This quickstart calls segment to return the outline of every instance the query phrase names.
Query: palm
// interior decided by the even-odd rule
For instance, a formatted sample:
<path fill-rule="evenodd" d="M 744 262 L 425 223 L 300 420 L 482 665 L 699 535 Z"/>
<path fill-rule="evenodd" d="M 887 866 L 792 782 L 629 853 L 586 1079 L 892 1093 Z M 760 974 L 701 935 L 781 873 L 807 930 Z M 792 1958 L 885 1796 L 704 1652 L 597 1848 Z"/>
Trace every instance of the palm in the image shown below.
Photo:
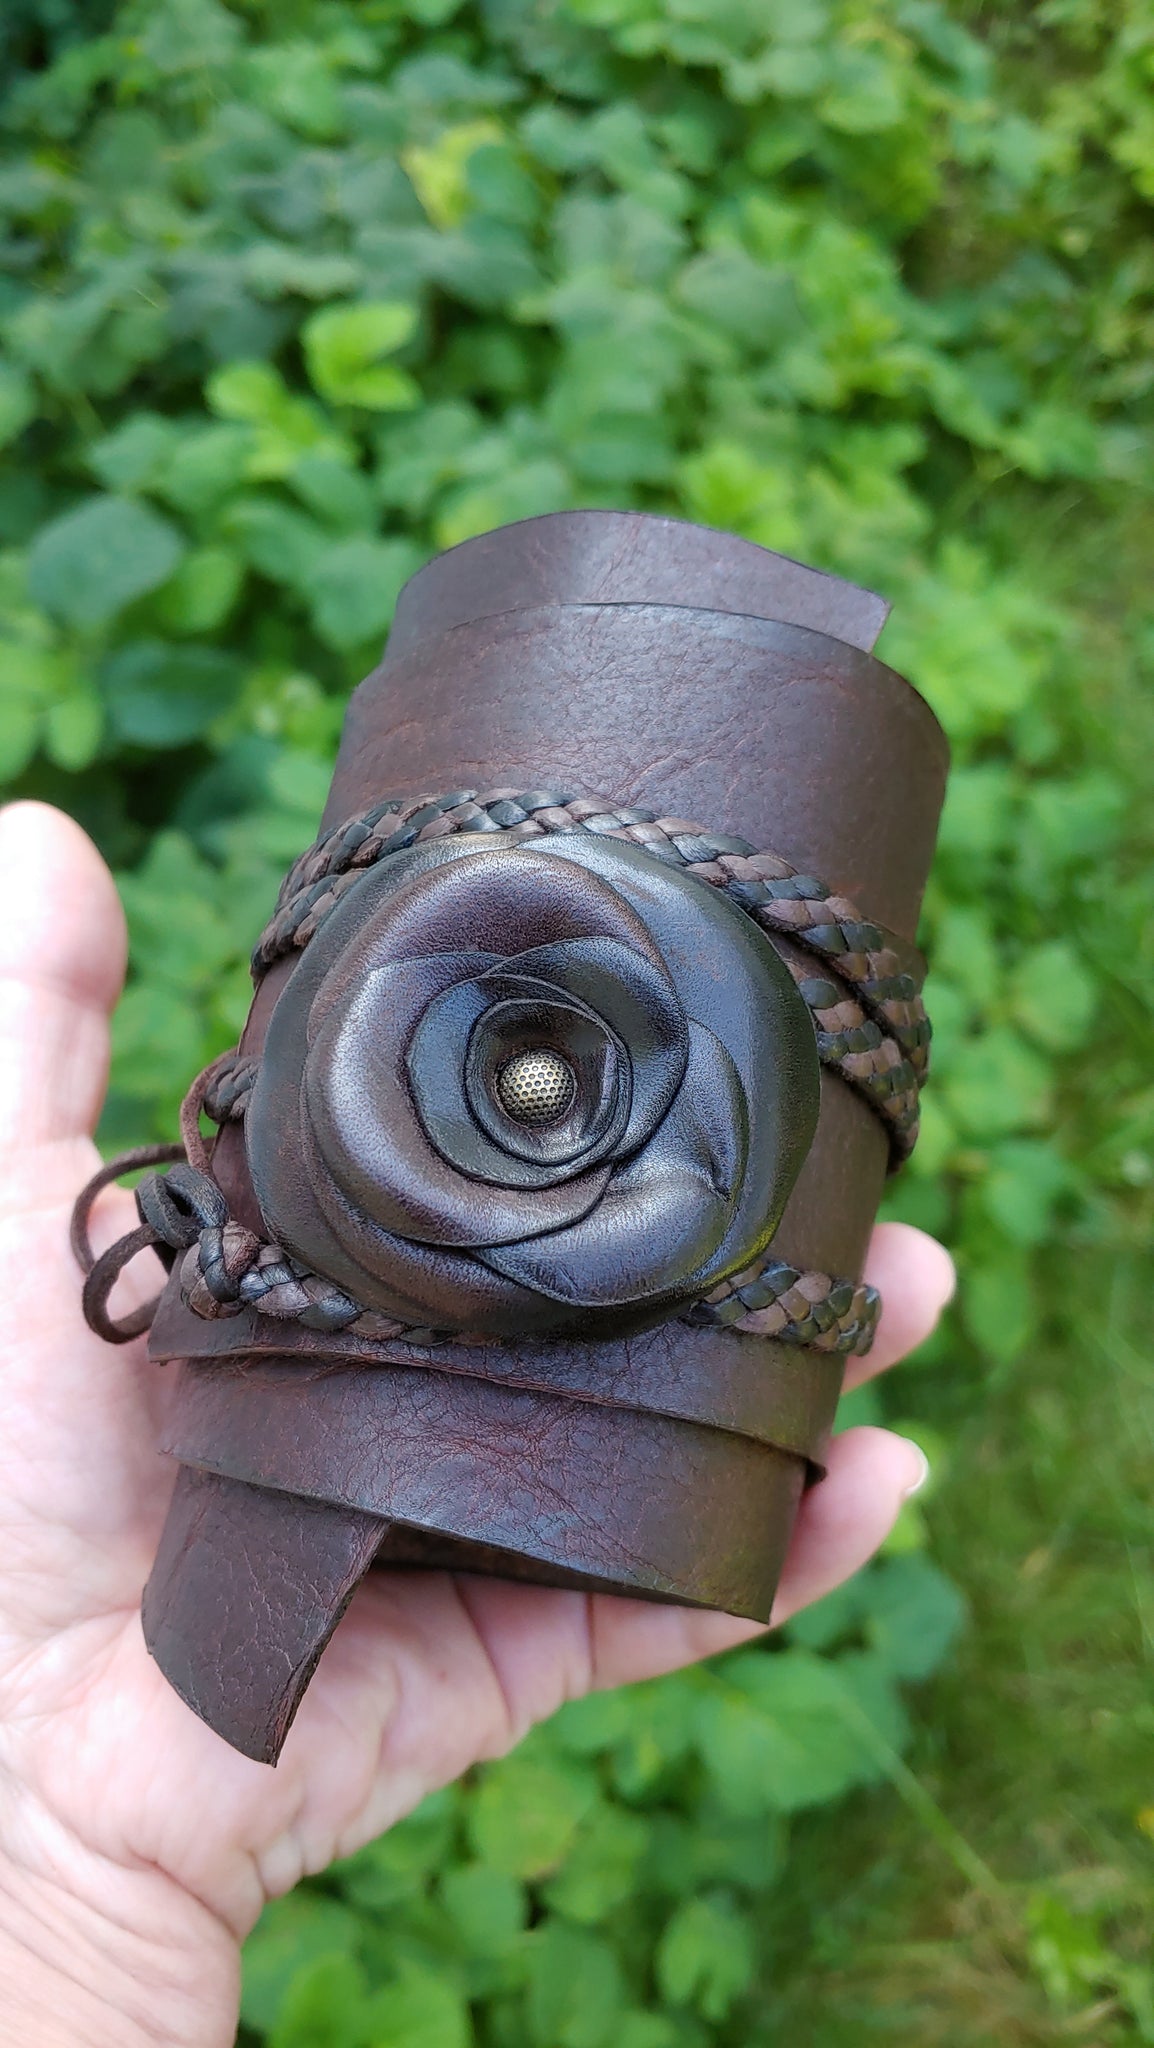
<path fill-rule="evenodd" d="M 238 1756 L 201 1724 L 169 1689 L 143 1647 L 138 1606 L 162 1524 L 173 1475 L 155 1449 L 169 1382 L 135 1345 L 114 1353 L 84 1328 L 67 1231 L 72 1201 L 96 1162 L 89 1132 L 105 1085 L 107 1014 L 119 986 L 123 947 L 121 917 L 108 874 L 75 825 L 39 807 L 19 806 L 3 821 L 25 891 L 4 932 L 0 1141 L 6 1149 L 0 1253 L 0 1501 L 0 1738 L 11 1775 L 68 1834 L 111 1863 L 162 1870 L 242 1932 L 268 1895 L 379 1832 L 429 1789 L 506 1746 L 568 1696 L 662 1671 L 740 1640 L 750 1626 L 721 1616 L 452 1575 L 371 1574 L 325 1654 L 276 1772 Z M 886 1532 L 918 1465 L 909 1445 L 879 1430 L 854 1430 L 837 1440 L 829 1480 L 807 1496 L 779 1603 L 783 1613 L 826 1591 L 864 1560 Z M 946 1256 L 920 1235 L 893 1225 L 875 1237 L 872 1275 L 892 1297 L 871 1367 L 890 1362 L 930 1328 L 950 1286 Z M 133 1220 L 129 1197 L 109 1196 L 98 1212 L 97 1235 L 108 1241 Z"/>

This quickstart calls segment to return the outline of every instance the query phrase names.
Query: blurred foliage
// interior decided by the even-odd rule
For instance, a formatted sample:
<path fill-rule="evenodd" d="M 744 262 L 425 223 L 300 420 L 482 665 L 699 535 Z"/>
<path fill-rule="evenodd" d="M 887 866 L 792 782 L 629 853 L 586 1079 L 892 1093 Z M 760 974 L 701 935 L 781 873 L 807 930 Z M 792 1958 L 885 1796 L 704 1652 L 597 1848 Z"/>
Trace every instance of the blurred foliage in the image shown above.
<path fill-rule="evenodd" d="M 898 1382 L 945 1483 L 930 1512 L 956 1574 L 1037 1630 L 1030 1603 L 981 1562 L 988 1507 L 966 1514 L 966 1415 L 996 1417 L 982 1454 L 1028 1490 L 1058 1460 L 1043 1512 L 1062 1518 L 1082 1456 L 1109 1487 L 1100 1402 L 1069 1428 L 1061 1388 L 1088 1359 L 1148 1390 L 1118 1293 L 1149 1235 L 1154 1177 L 1148 885 L 1154 342 L 1154 15 L 1147 0 L 1052 0 L 1027 10 L 901 0 L 12 0 L 0 19 L 0 772 L 15 789 L 60 800 L 89 826 L 119 870 L 133 933 L 133 972 L 118 1027 L 107 1142 L 170 1134 L 181 1083 L 238 1032 L 247 1003 L 246 953 L 287 863 L 313 834 L 347 690 L 376 659 L 400 583 L 431 552 L 503 521 L 569 505 L 644 505 L 714 523 L 884 589 L 897 608 L 882 651 L 915 678 L 950 730 L 956 764 L 925 921 L 937 1042 L 923 1141 L 889 1208 L 946 1235 L 962 1267 L 961 1315 L 921 1355 L 952 1370 Z M 909 1768 L 902 1685 L 931 1677 L 958 1631 L 960 1599 L 926 1550 L 923 1506 L 907 1509 L 884 1560 L 791 1629 L 789 1644 L 565 1712 L 506 1763 L 431 1801 L 388 1838 L 268 1912 L 249 1948 L 245 2027 L 275 2048 L 676 2048 L 776 2040 L 788 1965 L 833 1926 L 863 1941 L 857 1998 L 880 1936 L 805 1877 L 808 1840 L 882 1884 L 842 1812 L 895 1827 L 894 1790 L 937 1863 L 925 1885 L 959 1880 L 994 1918 L 971 1953 L 983 1984 L 1014 1980 L 996 2019 L 958 2017 L 972 1990 L 938 1966 L 886 2016 L 890 2040 L 1154 2042 L 1154 1978 L 1135 1945 L 1129 1844 L 1107 1884 L 1065 1884 L 1091 1827 L 998 1837 L 1028 1898 L 1008 1897 Z M 1120 1495 L 1100 1540 L 1130 1562 L 1148 1657 L 1154 1636 L 1154 1573 Z M 1133 1634 L 1102 1647 L 1102 1574 L 1069 1651 L 1136 1660 Z M 860 2041 L 861 2016 L 818 2025 L 803 1997 L 793 2029 L 821 2042 Z M 1012 1668 L 1016 1639 L 989 1611 L 982 1639 Z M 954 1983 L 959 2008 L 933 2032 L 931 1984 Z M 1154 1834 L 1135 1784 L 1117 1824 Z M 925 1720 L 914 1751 L 932 1777 L 941 1760 Z M 790 1924 L 791 1893 L 811 1903 L 812 1925 Z M 1024 1755 L 1025 1707 L 1002 1702 Z M 873 1392 L 847 1404 L 857 1420 L 881 1413 Z"/>

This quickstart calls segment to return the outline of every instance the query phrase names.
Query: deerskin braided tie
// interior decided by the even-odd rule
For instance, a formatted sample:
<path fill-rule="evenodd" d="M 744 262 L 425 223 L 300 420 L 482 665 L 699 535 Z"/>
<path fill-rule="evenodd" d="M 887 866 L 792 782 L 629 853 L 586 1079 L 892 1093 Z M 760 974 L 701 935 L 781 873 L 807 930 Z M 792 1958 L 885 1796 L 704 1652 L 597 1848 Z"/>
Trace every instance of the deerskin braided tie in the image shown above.
<path fill-rule="evenodd" d="M 125 1343 L 147 1330 L 157 1305 L 155 1301 L 118 1322 L 108 1314 L 112 1286 L 138 1251 L 155 1248 L 169 1267 L 181 1252 L 180 1295 L 192 1312 L 208 1321 L 249 1310 L 324 1333 L 345 1332 L 376 1341 L 403 1340 L 416 1345 L 436 1345 L 442 1335 L 361 1306 L 342 1289 L 230 1217 L 224 1194 L 211 1176 L 181 1159 L 165 1173 L 149 1172 L 134 1191 L 140 1224 L 96 1260 L 89 1244 L 88 1221 L 95 1195 L 121 1173 L 172 1156 L 173 1147 L 148 1147 L 110 1163 L 97 1174 L 77 1199 L 73 1227 L 73 1249 L 87 1273 L 83 1307 L 90 1326 L 108 1342 Z M 871 1347 L 881 1306 L 877 1290 L 820 1274 L 798 1272 L 767 1253 L 751 1268 L 691 1307 L 685 1319 L 825 1351 L 862 1354 Z"/>
<path fill-rule="evenodd" d="M 928 1069 L 931 1030 L 917 982 L 903 967 L 886 931 L 861 915 L 852 903 L 774 853 L 756 851 L 744 840 L 639 807 L 615 807 L 607 799 L 573 797 L 562 792 L 497 790 L 481 795 L 468 791 L 408 800 L 387 799 L 323 836 L 292 865 L 279 894 L 276 910 L 253 952 L 253 974 L 258 980 L 275 961 L 308 944 L 348 887 L 381 857 L 457 832 L 503 833 L 518 842 L 576 830 L 626 840 L 657 860 L 674 865 L 726 894 L 768 931 L 793 941 L 822 960 L 822 973 L 809 973 L 786 961 L 814 1019 L 820 1057 L 864 1097 L 888 1124 L 894 1164 L 909 1156 L 917 1137 L 919 1089 Z"/>
<path fill-rule="evenodd" d="M 882 1306 L 878 1290 L 867 1284 L 835 1279 L 824 1273 L 802 1271 L 768 1253 L 745 1272 L 725 1282 L 692 1308 L 685 1319 L 697 1324 L 711 1324 L 823 1350 L 862 1356 L 871 1349 Z"/>

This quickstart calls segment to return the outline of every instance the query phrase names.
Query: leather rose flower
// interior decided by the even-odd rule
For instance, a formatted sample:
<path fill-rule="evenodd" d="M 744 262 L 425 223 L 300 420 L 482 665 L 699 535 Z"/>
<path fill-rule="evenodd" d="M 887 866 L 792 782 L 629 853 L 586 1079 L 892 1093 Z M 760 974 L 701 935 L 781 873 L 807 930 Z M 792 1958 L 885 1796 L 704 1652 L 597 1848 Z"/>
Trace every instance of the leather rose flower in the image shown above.
<path fill-rule="evenodd" d="M 598 1337 L 659 1322 L 750 1262 L 770 1241 L 816 1125 L 819 1073 L 813 1022 L 787 970 L 759 929 L 723 897 L 624 842 L 572 834 L 524 845 L 464 833 L 385 858 L 344 892 L 289 977 L 273 1012 L 245 1129 L 251 1175 L 266 1227 L 294 1255 L 364 1304 L 421 1327 L 503 1337 L 557 1331 Z"/>

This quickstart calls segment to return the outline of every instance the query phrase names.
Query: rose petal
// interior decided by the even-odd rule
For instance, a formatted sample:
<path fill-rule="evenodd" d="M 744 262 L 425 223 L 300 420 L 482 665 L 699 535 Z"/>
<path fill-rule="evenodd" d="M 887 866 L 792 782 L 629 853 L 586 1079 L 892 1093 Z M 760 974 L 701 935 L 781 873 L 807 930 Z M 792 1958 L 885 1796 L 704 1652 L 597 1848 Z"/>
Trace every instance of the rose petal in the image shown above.
<path fill-rule="evenodd" d="M 710 886 L 672 872 L 627 843 L 590 834 L 564 833 L 538 842 L 543 856 L 593 869 L 608 878 L 645 921 L 664 960 L 689 1018 L 711 1029 L 733 1058 L 745 1090 L 750 1126 L 749 1153 L 742 1190 L 725 1243 L 708 1269 L 716 1275 L 738 1268 L 770 1240 L 812 1143 L 819 1109 L 821 1074 L 812 1019 L 783 961 L 753 920 Z"/>
<path fill-rule="evenodd" d="M 701 1026 L 689 1025 L 690 1059 L 681 1091 L 650 1143 L 616 1169 L 597 1208 L 572 1226 L 525 1242 L 479 1253 L 490 1267 L 548 1296 L 582 1308 L 608 1308 L 648 1299 L 666 1306 L 682 1278 L 708 1259 L 725 1235 L 744 1168 L 748 1126 L 744 1097 L 734 1063 L 718 1040 Z"/>
<path fill-rule="evenodd" d="M 304 1069 L 304 1101 L 323 1163 L 346 1200 L 387 1231 L 426 1242 L 461 1247 L 500 1243 L 564 1226 L 585 1213 L 598 1200 L 611 1169 L 608 1163 L 561 1184 L 543 1188 L 501 1187 L 463 1175 L 434 1149 L 419 1119 L 408 1084 L 403 1055 L 416 1020 L 443 984 L 436 955 L 372 972 L 344 1007 L 330 1012 L 311 1045 Z M 323 1175 L 315 1193 L 325 1207 Z"/>
<path fill-rule="evenodd" d="M 629 1052 L 632 1072 L 632 1104 L 628 1122 L 616 1148 L 621 1155 L 643 1143 L 668 1108 L 685 1073 L 688 1049 L 685 1012 L 669 975 L 652 961 L 612 938 L 563 941 L 524 952 L 505 963 L 510 972 L 534 975 L 576 995 L 602 1018 L 620 1038 Z"/>
<path fill-rule="evenodd" d="M 565 997 L 550 983 L 495 970 L 449 989 L 429 1004 L 414 1030 L 405 1058 L 409 1080 L 422 1125 L 441 1154 L 465 1173 L 505 1186 L 546 1188 L 590 1168 L 606 1157 L 625 1124 L 629 1105 L 629 1073 L 616 1074 L 628 1057 L 587 1007 Z M 572 1111 L 556 1126 L 538 1131 L 514 1123 L 472 1078 L 478 1038 L 494 1015 L 519 1009 L 541 1018 L 541 1038 L 565 1052 L 567 1037 L 598 1035 L 615 1070 L 602 1078 L 608 1083 L 595 1115 L 588 1115 L 587 1087 L 581 1090 Z M 571 1062 L 580 1075 L 583 1063 L 578 1053 Z"/>
<path fill-rule="evenodd" d="M 426 1244 L 386 1231 L 345 1200 L 324 1169 L 307 1123 L 302 1123 L 300 1161 L 314 1188 L 323 1188 L 324 1200 L 308 1222 L 309 1263 L 345 1288 L 360 1303 L 419 1326 L 485 1335 L 544 1335 L 556 1327 L 559 1305 L 480 1263 L 470 1252 Z M 291 1223 L 278 1239 L 302 1257 Z"/>

